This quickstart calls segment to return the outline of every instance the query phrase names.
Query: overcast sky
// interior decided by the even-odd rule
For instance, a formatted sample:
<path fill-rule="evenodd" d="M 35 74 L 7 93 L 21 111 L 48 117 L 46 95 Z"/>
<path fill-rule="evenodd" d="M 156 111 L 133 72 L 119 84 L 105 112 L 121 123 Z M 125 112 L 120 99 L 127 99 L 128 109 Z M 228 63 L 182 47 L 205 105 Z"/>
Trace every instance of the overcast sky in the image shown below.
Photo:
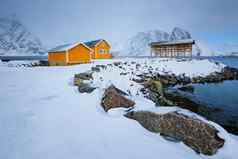
<path fill-rule="evenodd" d="M 140 31 L 152 30 L 157 29 L 171 32 L 173 27 L 180 27 L 189 31 L 195 39 L 205 41 L 211 44 L 237 45 L 238 41 L 238 0 L 1 0 L 0 11 L 1 17 L 11 16 L 15 13 L 17 17 L 28 29 L 39 37 L 45 45 L 49 46 L 81 40 L 83 41 L 92 39 L 103 38 L 107 39 L 113 43 L 126 39 L 131 36 Z"/>

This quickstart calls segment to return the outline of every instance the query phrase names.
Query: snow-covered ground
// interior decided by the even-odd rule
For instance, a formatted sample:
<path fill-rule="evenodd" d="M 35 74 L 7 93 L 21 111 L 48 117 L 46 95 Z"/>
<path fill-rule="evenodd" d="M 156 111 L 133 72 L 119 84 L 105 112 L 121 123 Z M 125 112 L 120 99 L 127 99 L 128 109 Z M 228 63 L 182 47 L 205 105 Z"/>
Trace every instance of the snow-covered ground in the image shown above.
<path fill-rule="evenodd" d="M 94 63 L 63 67 L 10 67 L 5 63 L 0 64 L 0 129 L 0 159 L 16 159 L 20 158 L 27 159 L 33 158 L 38 159 L 50 159 L 54 158 L 61 159 L 69 158 L 71 159 L 88 158 L 92 159 L 96 158 L 100 159 L 111 158 L 119 159 L 126 158 L 130 159 L 133 158 L 157 158 L 181 159 L 188 158 L 199 159 L 203 158 L 220 159 L 238 159 L 238 153 L 235 149 L 238 145 L 237 136 L 228 134 L 224 129 L 213 123 L 220 131 L 220 136 L 226 140 L 224 147 L 219 150 L 217 154 L 211 157 L 196 154 L 194 151 L 182 143 L 175 143 L 165 140 L 157 134 L 151 133 L 138 124 L 136 121 L 128 119 L 122 116 L 123 110 L 119 109 L 115 110 L 111 110 L 107 113 L 101 108 L 100 103 L 104 89 L 111 84 L 123 90 L 131 93 L 131 97 L 136 103 L 136 109 L 148 109 L 158 112 L 166 112 L 169 110 L 161 107 L 155 108 L 154 103 L 146 99 L 140 94 L 139 90 L 141 86 L 130 79 L 141 73 L 147 72 L 150 65 L 154 72 L 168 72 L 178 74 L 184 73 L 189 76 L 203 75 L 203 76 L 215 71 L 220 71 L 224 65 L 217 65 L 206 60 L 181 61 L 162 59 L 129 59 L 121 59 L 94 61 Z M 72 84 L 74 74 L 87 71 L 93 66 L 97 64 L 106 64 L 115 62 L 120 61 L 127 62 L 125 69 L 114 66 L 108 66 L 106 70 L 93 74 L 94 80 L 89 82 L 97 88 L 92 94 L 80 94 Z M 136 64 L 132 64 L 131 61 L 139 62 L 142 67 L 136 71 Z M 130 72 L 126 75 L 120 75 L 121 72 Z M 179 108 L 170 108 L 172 111 Z"/>

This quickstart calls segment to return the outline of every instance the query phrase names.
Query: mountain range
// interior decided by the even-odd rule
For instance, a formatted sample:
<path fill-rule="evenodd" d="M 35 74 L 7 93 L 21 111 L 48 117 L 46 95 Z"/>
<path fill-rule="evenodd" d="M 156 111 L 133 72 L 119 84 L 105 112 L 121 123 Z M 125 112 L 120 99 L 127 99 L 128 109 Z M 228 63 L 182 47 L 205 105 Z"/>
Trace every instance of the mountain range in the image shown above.
<path fill-rule="evenodd" d="M 140 32 L 138 33 L 134 36 L 123 42 L 119 45 L 116 45 L 115 50 L 115 51 L 117 54 L 117 56 L 149 56 L 150 54 L 150 50 L 149 43 L 153 42 L 162 41 L 171 41 L 188 39 L 192 39 L 192 38 L 191 34 L 187 31 L 183 29 L 176 27 L 175 27 L 170 34 L 164 31 L 158 30 L 152 30 L 145 32 Z M 202 50 L 197 46 L 195 46 L 194 49 L 195 54 Z"/>
<path fill-rule="evenodd" d="M 15 19 L 16 18 L 0 18 L 0 55 L 39 55 L 44 54 L 45 50 L 40 40 L 34 35 L 30 32 L 28 30 L 20 21 Z"/>
<path fill-rule="evenodd" d="M 29 31 L 20 21 L 15 18 L 0 18 L 0 56 L 11 55 L 24 55 L 28 56 L 35 55 L 45 55 L 47 51 L 46 47 L 42 44 L 41 40 Z M 159 30 L 152 30 L 143 32 L 139 32 L 130 38 L 129 39 L 125 39 L 114 45 L 112 45 L 112 50 L 115 56 L 149 56 L 150 52 L 149 43 L 159 41 L 170 41 L 188 39 L 193 39 L 192 35 L 187 31 L 181 28 L 175 27 L 171 33 Z M 223 46 L 218 46 L 212 47 L 208 46 L 206 42 L 201 42 L 195 39 L 196 43 L 193 49 L 193 55 L 211 56 L 212 55 L 224 55 L 224 54 L 228 55 L 234 52 L 238 52 L 238 45 L 232 44 L 227 44 Z M 213 50 L 210 49 L 213 48 Z"/>

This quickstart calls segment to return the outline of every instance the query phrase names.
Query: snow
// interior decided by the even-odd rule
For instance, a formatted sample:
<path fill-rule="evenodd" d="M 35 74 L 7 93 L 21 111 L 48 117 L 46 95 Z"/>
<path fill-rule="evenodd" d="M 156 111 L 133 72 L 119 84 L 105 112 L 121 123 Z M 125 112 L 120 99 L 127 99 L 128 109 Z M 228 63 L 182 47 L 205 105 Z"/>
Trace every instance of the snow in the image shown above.
<path fill-rule="evenodd" d="M 103 60 L 94 61 L 90 64 L 86 64 L 63 67 L 36 67 L 32 68 L 26 67 L 8 67 L 8 65 L 0 63 L 1 84 L 0 95 L 1 106 L 0 111 L 0 150 L 1 148 L 0 158 L 8 159 L 21 158 L 28 159 L 33 158 L 37 159 L 68 158 L 96 158 L 100 159 L 111 158 L 119 159 L 124 158 L 128 159 L 135 158 L 158 158 L 158 156 L 163 158 L 180 159 L 188 158 L 199 159 L 209 158 L 210 159 L 234 159 L 238 158 L 238 152 L 235 150 L 238 143 L 237 137 L 229 134 L 217 124 L 213 123 L 220 131 L 220 136 L 226 139 L 225 146 L 215 155 L 210 157 L 197 154 L 191 149 L 182 143 L 175 143 L 165 140 L 157 134 L 149 132 L 134 120 L 127 119 L 123 115 L 127 109 L 113 109 L 106 113 L 100 105 L 101 98 L 105 88 L 112 84 L 126 92 L 130 92 L 130 98 L 136 102 L 135 110 L 149 110 L 162 113 L 176 110 L 180 110 L 180 112 L 195 115 L 190 112 L 177 108 L 166 108 L 160 107 L 156 108 L 153 102 L 143 97 L 139 90 L 142 86 L 130 80 L 137 74 L 143 73 L 147 71 L 146 65 L 153 67 L 155 72 L 161 72 L 163 71 L 178 74 L 184 73 L 189 76 L 204 75 L 221 70 L 224 65 L 217 65 L 207 60 L 178 61 L 174 59 L 142 59 L 127 58 L 123 59 Z M 72 81 L 74 74 L 87 71 L 93 66 L 100 64 L 109 64 L 117 61 L 127 62 L 129 64 L 124 66 L 125 70 L 119 68 L 115 66 L 108 66 L 106 70 L 93 74 L 94 81 L 87 81 L 98 88 L 91 94 L 79 93 L 76 87 L 72 86 Z M 141 64 L 142 68 L 135 71 L 135 64 L 131 64 L 131 60 Z M 126 75 L 120 75 L 121 72 L 130 72 Z"/>

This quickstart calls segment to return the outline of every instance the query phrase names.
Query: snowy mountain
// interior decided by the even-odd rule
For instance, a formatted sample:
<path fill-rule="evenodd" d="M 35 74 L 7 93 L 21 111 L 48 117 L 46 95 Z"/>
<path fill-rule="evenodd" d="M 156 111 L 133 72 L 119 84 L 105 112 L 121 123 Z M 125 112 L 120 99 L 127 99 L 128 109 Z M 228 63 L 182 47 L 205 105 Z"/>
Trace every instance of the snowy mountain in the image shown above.
<path fill-rule="evenodd" d="M 44 53 L 44 49 L 40 40 L 27 30 L 27 28 L 19 21 L 14 18 L 0 18 L 0 55 L 37 55 L 42 54 Z"/>
<path fill-rule="evenodd" d="M 116 52 L 118 52 L 118 56 L 146 56 L 150 55 L 150 50 L 149 43 L 157 41 L 169 41 L 186 39 L 190 39 L 192 38 L 189 32 L 186 31 L 182 29 L 175 27 L 177 28 L 174 28 L 171 34 L 167 33 L 168 32 L 157 30 L 153 30 L 145 32 L 140 32 L 131 38 L 127 40 L 119 46 L 118 45 L 116 46 L 115 47 Z"/>
<path fill-rule="evenodd" d="M 136 35 L 129 39 L 124 42 L 125 43 L 118 47 L 117 46 L 117 50 L 120 50 L 120 52 L 119 56 L 140 56 L 147 55 L 150 49 L 148 44 L 154 41 L 165 41 L 169 40 L 169 34 L 163 31 L 157 30 L 153 30 L 155 31 L 141 32 L 137 33 Z"/>
<path fill-rule="evenodd" d="M 175 28 L 174 28 L 169 38 L 170 41 L 179 40 L 187 39 L 191 39 L 192 38 L 190 33 L 187 31 L 183 29 L 177 27 Z"/>

